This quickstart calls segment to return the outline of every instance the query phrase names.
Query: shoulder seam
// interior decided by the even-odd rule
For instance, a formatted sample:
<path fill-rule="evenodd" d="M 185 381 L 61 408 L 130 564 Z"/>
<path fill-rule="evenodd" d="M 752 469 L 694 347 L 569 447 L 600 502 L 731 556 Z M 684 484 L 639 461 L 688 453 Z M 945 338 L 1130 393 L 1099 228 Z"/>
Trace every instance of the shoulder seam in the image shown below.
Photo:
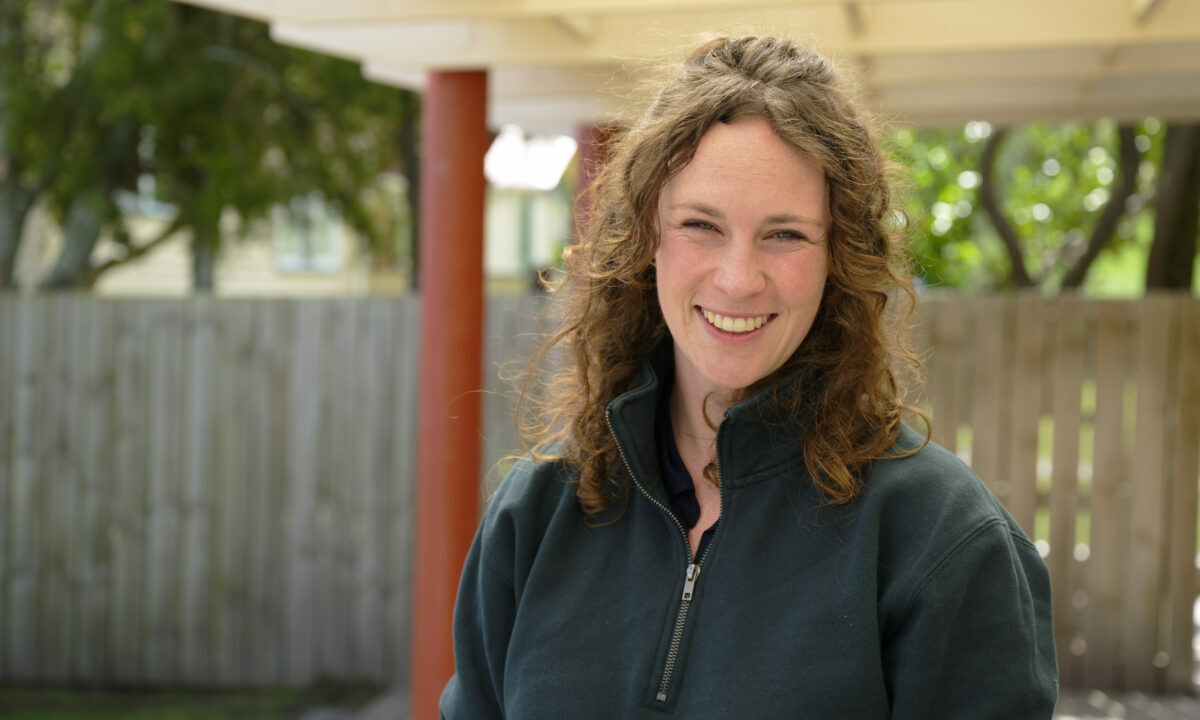
<path fill-rule="evenodd" d="M 925 585 L 967 545 L 986 531 L 998 524 L 1005 524 L 1004 518 L 999 516 L 988 517 L 952 545 L 920 578 L 913 586 L 902 605 L 903 613 L 907 614 L 911 606 Z"/>
<path fill-rule="evenodd" d="M 1025 534 L 1023 530 L 1014 530 L 1010 527 L 1009 535 L 1017 544 L 1022 545 L 1037 552 L 1040 557 L 1040 552 L 1034 542 Z"/>

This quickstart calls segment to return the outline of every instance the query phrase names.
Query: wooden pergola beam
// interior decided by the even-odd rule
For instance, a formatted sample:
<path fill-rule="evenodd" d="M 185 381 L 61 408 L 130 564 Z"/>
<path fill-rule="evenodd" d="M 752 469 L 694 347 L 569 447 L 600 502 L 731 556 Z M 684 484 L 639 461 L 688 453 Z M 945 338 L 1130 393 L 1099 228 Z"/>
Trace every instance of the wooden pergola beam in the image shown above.
<path fill-rule="evenodd" d="M 677 14 L 735 7 L 769 9 L 807 7 L 835 7 L 847 0 L 437 0 L 343 0 L 334 4 L 322 0 L 183 0 L 209 6 L 223 5 L 231 12 L 241 12 L 232 8 L 252 6 L 259 17 L 268 16 L 295 22 L 329 24 L 365 22 L 482 19 L 516 19 L 560 16 L 603 16 L 615 14 Z M 904 4 L 914 0 L 854 0 L 860 5 Z M 970 0 L 923 0 L 924 2 L 955 3 Z"/>
<path fill-rule="evenodd" d="M 490 123 L 516 122 L 539 131 L 569 132 L 580 123 L 600 122 L 622 103 L 618 98 L 639 78 L 647 56 L 675 57 L 705 32 L 780 32 L 810 43 L 859 76 L 861 86 L 883 113 L 921 124 L 942 124 L 998 114 L 1016 121 L 1122 115 L 1191 115 L 1200 89 L 1200 2 L 1189 0 L 709 0 L 339 0 L 181 0 L 272 21 L 272 34 L 278 41 L 362 63 L 368 78 L 418 88 L 426 70 L 487 68 L 497 80 L 491 91 Z M 527 75 L 520 84 L 502 82 L 508 72 Z M 593 82 L 588 73 L 607 73 L 607 83 Z M 1130 86 L 1127 98 L 1115 93 Z"/>
<path fill-rule="evenodd" d="M 450 67 L 596 63 L 643 57 L 692 44 L 698 35 L 718 29 L 769 28 L 813 39 L 818 47 L 834 54 L 845 53 L 881 59 L 892 55 L 964 53 L 1152 45 L 1161 43 L 1200 42 L 1200 2 L 1161 4 L 1151 22 L 1138 22 L 1129 11 L 1128 0 L 1010 0 L 1002 5 L 991 0 L 909 0 L 905 2 L 856 3 L 852 21 L 848 21 L 846 5 L 819 4 L 770 8 L 729 4 L 722 9 L 698 9 L 684 15 L 651 11 L 659 6 L 651 1 L 644 12 L 513 17 L 478 16 L 470 19 L 393 21 L 382 19 L 359 23 L 314 24 L 284 20 L 274 23 L 274 35 L 280 41 L 320 51 L 400 65 Z"/>

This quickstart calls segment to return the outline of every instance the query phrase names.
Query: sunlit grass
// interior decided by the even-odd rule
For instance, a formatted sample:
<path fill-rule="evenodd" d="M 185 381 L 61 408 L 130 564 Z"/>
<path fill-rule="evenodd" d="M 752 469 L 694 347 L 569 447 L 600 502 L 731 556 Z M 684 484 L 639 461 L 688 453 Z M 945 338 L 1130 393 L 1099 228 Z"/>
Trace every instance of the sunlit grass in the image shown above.
<path fill-rule="evenodd" d="M 352 710 L 361 708 L 382 692 L 382 687 L 373 683 L 321 682 L 307 687 L 242 690 L 201 691 L 171 689 L 94 690 L 35 686 L 0 685 L 0 719 L 7 720 L 296 720 L 307 710 L 318 707 L 335 707 Z"/>

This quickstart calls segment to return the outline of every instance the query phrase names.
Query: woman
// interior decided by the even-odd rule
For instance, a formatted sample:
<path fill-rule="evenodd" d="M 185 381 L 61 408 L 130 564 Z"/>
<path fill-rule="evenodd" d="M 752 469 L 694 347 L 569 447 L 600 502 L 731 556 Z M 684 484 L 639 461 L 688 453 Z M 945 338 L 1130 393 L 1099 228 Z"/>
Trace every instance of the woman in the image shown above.
<path fill-rule="evenodd" d="M 594 211 L 584 242 L 569 254 L 567 282 L 558 291 L 563 323 L 541 354 L 561 350 L 557 373 L 546 379 L 531 435 L 532 453 L 512 470 L 492 499 L 464 568 L 454 626 L 457 672 L 441 698 L 445 718 L 997 718 L 1050 718 L 1057 693 L 1047 569 L 1019 527 L 963 464 L 899 421 L 904 408 L 889 363 L 914 357 L 893 343 L 883 319 L 894 286 L 912 292 L 898 267 L 884 159 L 827 60 L 781 39 L 751 37 L 715 40 L 697 47 L 638 122 L 614 142 L 613 156 L 597 181 Z"/>

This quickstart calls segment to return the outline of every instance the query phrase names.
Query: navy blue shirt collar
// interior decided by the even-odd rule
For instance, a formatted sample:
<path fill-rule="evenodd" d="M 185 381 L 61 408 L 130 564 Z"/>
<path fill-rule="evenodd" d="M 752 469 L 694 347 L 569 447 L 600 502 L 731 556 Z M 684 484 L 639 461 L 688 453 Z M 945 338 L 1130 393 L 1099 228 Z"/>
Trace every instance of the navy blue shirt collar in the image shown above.
<path fill-rule="evenodd" d="M 670 399 L 674 381 L 674 364 L 668 361 L 657 366 L 659 378 L 657 404 L 655 416 L 655 437 L 660 474 L 673 512 L 687 530 L 694 528 L 699 521 L 701 512 L 695 491 L 695 484 L 680 455 L 675 441 L 670 413 Z M 718 522 L 705 529 L 695 555 L 696 559 L 702 557 L 716 529 Z"/>

